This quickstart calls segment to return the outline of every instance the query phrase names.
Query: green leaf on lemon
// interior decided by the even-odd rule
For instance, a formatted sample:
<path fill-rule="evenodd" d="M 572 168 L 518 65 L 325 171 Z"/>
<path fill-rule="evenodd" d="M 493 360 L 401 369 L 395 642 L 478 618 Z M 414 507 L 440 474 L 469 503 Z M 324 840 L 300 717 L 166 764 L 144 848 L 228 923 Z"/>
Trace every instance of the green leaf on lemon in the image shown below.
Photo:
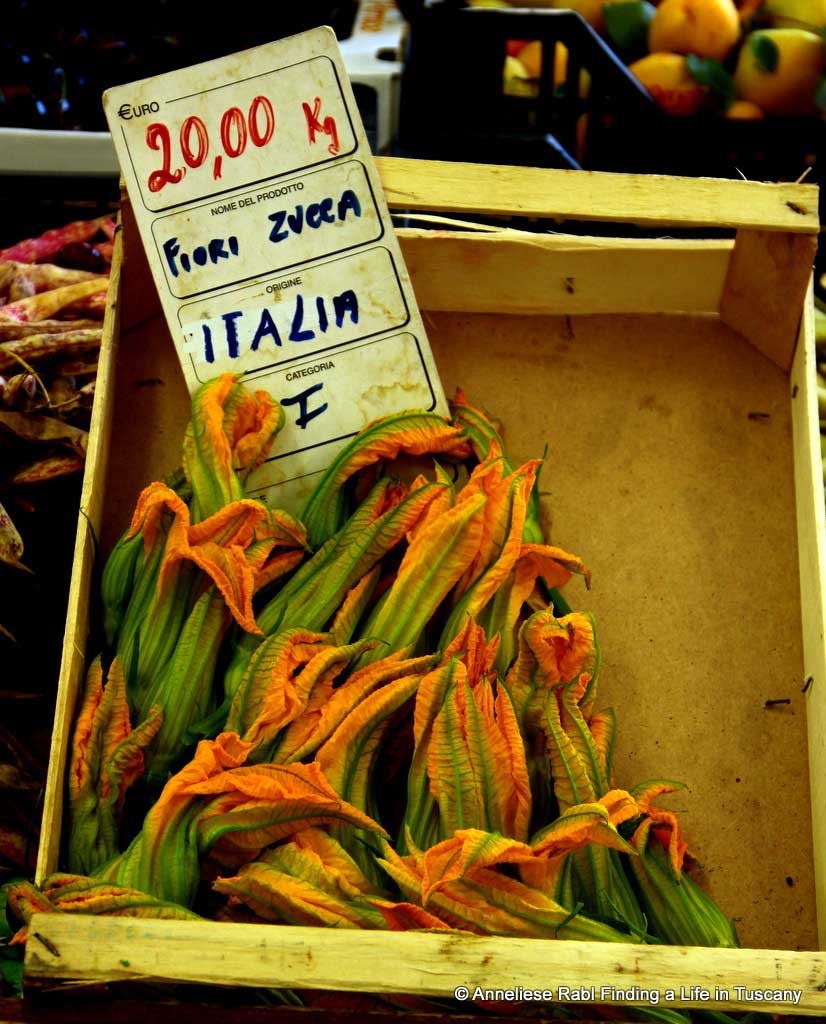
<path fill-rule="evenodd" d="M 607 32 L 610 39 L 620 50 L 636 50 L 642 48 L 643 52 L 646 46 L 648 29 L 655 12 L 655 7 L 646 0 L 623 0 L 623 2 L 607 3 L 602 8 Z"/>
<path fill-rule="evenodd" d="M 776 71 L 779 61 L 780 52 L 776 42 L 768 36 L 758 31 L 750 35 L 749 44 L 760 71 L 771 74 Z"/>
<path fill-rule="evenodd" d="M 709 89 L 711 93 L 722 105 L 726 110 L 733 103 L 736 97 L 736 92 L 733 77 L 723 66 L 719 60 L 699 57 L 693 54 L 689 54 L 686 59 L 686 66 L 692 77 L 701 85 Z"/>

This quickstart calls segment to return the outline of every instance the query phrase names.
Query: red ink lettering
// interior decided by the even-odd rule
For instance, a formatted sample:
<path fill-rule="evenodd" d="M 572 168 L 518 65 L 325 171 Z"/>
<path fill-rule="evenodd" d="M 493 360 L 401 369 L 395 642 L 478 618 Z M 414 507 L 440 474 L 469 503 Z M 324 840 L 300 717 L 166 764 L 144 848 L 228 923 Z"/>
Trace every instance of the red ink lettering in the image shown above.
<path fill-rule="evenodd" d="M 220 130 L 221 141 L 224 151 L 228 157 L 235 158 L 244 152 L 247 140 L 247 127 L 242 111 L 236 107 L 231 107 L 222 115 Z M 230 133 L 234 130 L 236 138 L 233 144 Z"/>
<path fill-rule="evenodd" d="M 171 138 L 169 130 L 163 123 L 151 123 L 146 130 L 146 143 L 149 148 L 155 150 L 161 149 L 162 155 L 162 165 L 160 169 L 152 172 L 146 182 L 150 192 L 156 193 L 161 191 L 165 185 L 179 182 L 186 172 L 186 168 L 180 168 L 174 171 L 171 170 Z"/>
<path fill-rule="evenodd" d="M 258 95 L 253 99 L 248 112 L 248 124 L 250 137 L 254 145 L 258 148 L 265 146 L 272 139 L 275 129 L 275 116 L 272 104 L 267 97 Z M 258 122 L 258 116 L 259 110 L 264 110 L 265 126 L 263 133 L 259 131 Z"/>
<path fill-rule="evenodd" d="M 308 128 L 308 138 L 311 145 L 316 143 L 316 134 L 320 133 L 329 137 L 331 141 L 327 151 L 333 156 L 338 155 L 340 148 L 339 141 L 335 119 L 329 115 L 320 121 L 321 105 L 321 97 L 315 97 L 312 109 L 305 101 L 302 105 Z"/>
<path fill-rule="evenodd" d="M 209 150 L 209 139 L 207 129 L 203 121 L 198 116 L 189 116 L 183 123 L 180 130 L 180 146 L 185 163 L 191 168 L 197 168 L 204 162 Z M 194 128 L 198 148 L 196 152 L 192 152 L 192 132 Z"/>

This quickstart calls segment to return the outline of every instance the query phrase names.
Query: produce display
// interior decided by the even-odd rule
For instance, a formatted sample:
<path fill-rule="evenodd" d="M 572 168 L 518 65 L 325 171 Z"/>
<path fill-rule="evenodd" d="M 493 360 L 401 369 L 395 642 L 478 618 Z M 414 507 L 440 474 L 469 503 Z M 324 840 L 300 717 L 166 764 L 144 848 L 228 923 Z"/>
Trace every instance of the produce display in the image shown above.
<path fill-rule="evenodd" d="M 0 250 L 0 656 L 4 665 L 0 676 L 0 880 L 33 872 L 65 616 L 80 491 L 115 222 L 107 216 L 68 224 Z"/>
<path fill-rule="evenodd" d="M 817 115 L 826 107 L 826 49 L 822 35 L 826 26 L 826 6 L 819 0 L 744 0 L 739 6 L 732 0 L 662 0 L 657 4 L 644 0 L 556 0 L 552 3 L 509 3 L 505 0 L 470 0 L 469 5 L 490 7 L 535 6 L 575 9 L 616 51 L 665 112 L 682 117 L 709 110 L 734 119 L 761 119 L 766 116 L 802 117 Z M 543 55 L 539 41 L 515 40 L 509 43 L 504 76 L 504 91 L 517 95 L 537 95 Z M 554 59 L 554 81 L 564 85 L 567 54 L 563 46 L 557 43 Z M 580 91 L 586 95 L 589 84 L 586 73 L 580 80 Z"/>
<path fill-rule="evenodd" d="M 0 484 L 0 563 L 25 571 L 23 542 L 14 522 L 15 515 L 34 511 L 43 497 L 42 484 L 82 470 L 97 366 L 115 225 L 111 217 L 76 222 L 0 250 L 0 440 L 3 454 L 3 472 Z M 15 639 L 1 621 L 0 628 L 6 637 Z M 78 264 L 95 265 L 93 270 L 79 268 Z"/>
<path fill-rule="evenodd" d="M 692 877 L 692 862 L 678 816 L 659 803 L 679 782 L 613 779 L 617 716 L 596 703 L 601 656 L 593 615 L 572 609 L 561 592 L 572 579 L 587 587 L 589 572 L 579 557 L 545 541 L 536 483 L 543 461 L 511 462 L 497 422 L 456 394 L 451 420 L 416 410 L 378 420 L 361 431 L 331 464 L 297 518 L 244 495 L 244 479 L 268 454 L 283 420 L 283 410 L 264 392 L 251 393 L 227 373 L 195 392 L 179 470 L 143 489 L 130 524 L 106 561 L 100 591 L 105 646 L 91 661 L 74 729 L 68 776 L 70 821 L 62 871 L 47 878 L 41 891 L 26 882 L 9 887 L 8 902 L 26 936 L 25 922 L 38 910 L 373 929 L 431 929 L 527 937 L 736 947 L 735 927 Z M 688 1017 L 670 1010 L 660 1019 L 681 1022 Z"/>

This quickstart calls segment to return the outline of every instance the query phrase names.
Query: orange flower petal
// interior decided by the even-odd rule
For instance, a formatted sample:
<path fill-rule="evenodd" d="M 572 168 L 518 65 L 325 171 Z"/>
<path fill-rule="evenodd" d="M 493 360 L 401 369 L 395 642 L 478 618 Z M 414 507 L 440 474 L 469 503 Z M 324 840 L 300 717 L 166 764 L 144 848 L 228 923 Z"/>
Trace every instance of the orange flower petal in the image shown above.
<path fill-rule="evenodd" d="M 429 911 L 413 903 L 403 901 L 395 902 L 374 897 L 367 897 L 366 901 L 379 910 L 384 918 L 388 930 L 397 931 L 433 930 L 458 932 L 461 930 L 453 928 Z"/>

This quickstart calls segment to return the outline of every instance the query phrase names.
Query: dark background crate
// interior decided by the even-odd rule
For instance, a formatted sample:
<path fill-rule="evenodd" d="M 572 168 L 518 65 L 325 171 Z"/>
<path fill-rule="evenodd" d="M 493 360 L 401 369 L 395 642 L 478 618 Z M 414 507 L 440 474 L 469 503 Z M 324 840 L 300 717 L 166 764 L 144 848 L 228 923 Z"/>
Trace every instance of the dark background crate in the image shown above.
<path fill-rule="evenodd" d="M 729 119 L 712 111 L 689 117 L 665 115 L 609 45 L 575 11 L 549 9 L 467 8 L 462 0 L 404 0 L 400 4 L 410 23 L 403 79 L 398 152 L 403 156 L 488 163 L 772 181 L 795 181 L 805 174 L 807 182 L 821 185 L 826 163 L 826 127 L 821 119 L 771 117 L 750 121 Z M 554 83 L 554 60 L 544 59 L 536 97 L 510 96 L 503 93 L 503 69 L 509 40 L 540 40 L 546 56 L 560 43 L 569 51 L 565 83 Z M 581 70 L 590 74 L 590 89 L 581 97 L 578 85 Z M 821 221 L 826 223 L 826 192 L 821 190 Z M 818 255 L 818 271 L 826 262 L 826 252 Z"/>

